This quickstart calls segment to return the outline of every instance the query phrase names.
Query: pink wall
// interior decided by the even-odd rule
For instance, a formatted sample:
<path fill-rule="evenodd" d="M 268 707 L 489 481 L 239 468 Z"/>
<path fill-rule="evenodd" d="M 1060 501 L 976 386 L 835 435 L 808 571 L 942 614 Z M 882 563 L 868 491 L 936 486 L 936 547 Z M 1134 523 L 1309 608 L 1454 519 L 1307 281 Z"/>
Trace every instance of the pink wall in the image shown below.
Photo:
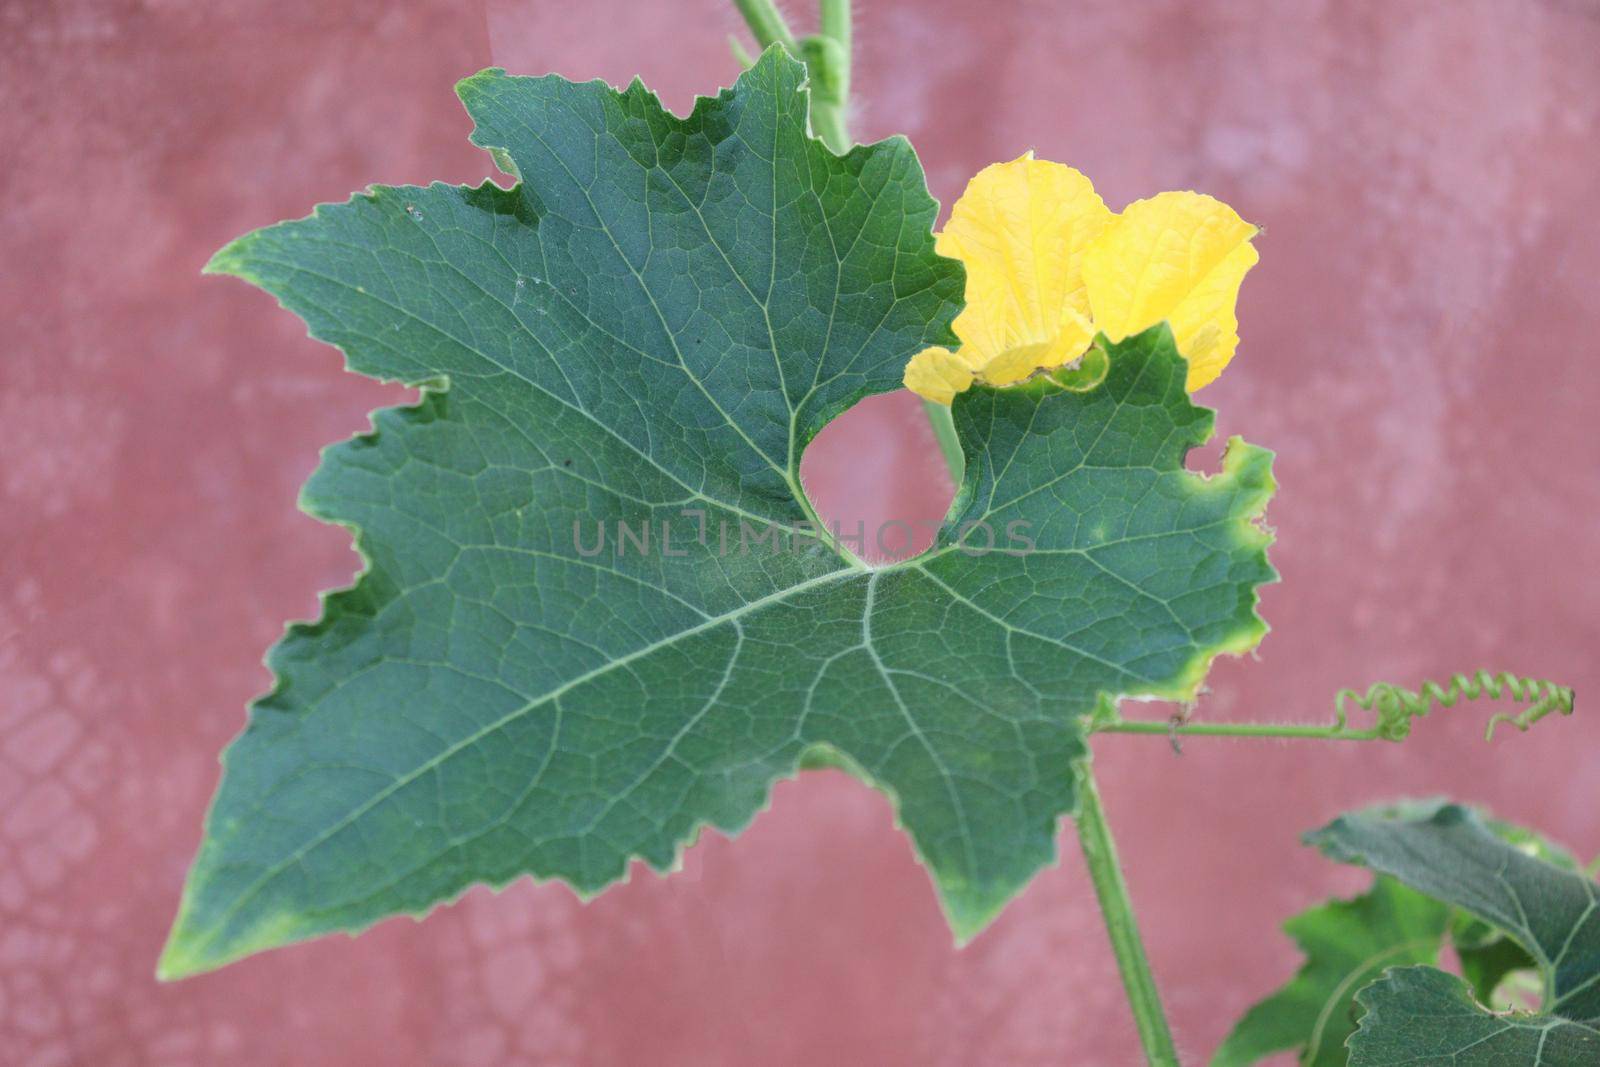
<path fill-rule="evenodd" d="M 475 892 L 427 920 L 276 952 L 197 980 L 160 988 L 150 976 L 217 773 L 216 755 L 268 678 L 258 659 L 285 619 L 311 614 L 316 590 L 345 582 L 355 564 L 344 534 L 299 515 L 293 501 L 321 446 L 363 428 L 367 409 L 403 395 L 352 377 L 266 296 L 197 270 L 225 239 L 374 181 L 472 180 L 489 172 L 449 85 L 483 64 L 621 82 L 638 71 L 677 109 L 736 74 L 721 39 L 735 24 L 719 0 L 369 4 L 15 1 L 0 4 L 0 989 L 0 1063 L 33 1065 L 390 1064 L 1131 1064 L 1137 1052 L 1074 845 L 975 945 L 957 953 L 885 800 L 837 773 L 786 784 L 742 840 L 706 839 L 672 879 L 642 876 L 585 907 L 558 885 Z M 1241 356 L 1204 400 L 1221 408 L 1221 427 L 1278 450 L 1282 491 L 1270 511 L 1283 579 L 1263 600 L 1274 629 L 1256 661 L 1221 663 L 1203 716 L 1320 718 L 1336 687 L 1493 664 L 1600 689 L 1600 372 L 1600 211 L 1600 13 L 1586 0 L 1447 2 L 985 3 L 861 0 L 858 134 L 909 133 L 946 203 L 979 166 L 1029 148 L 1088 171 L 1114 206 L 1165 188 L 1198 187 L 1268 227 L 1243 297 Z M 1600 849 L 1600 720 L 1580 703 L 1579 716 L 1483 745 L 1479 711 L 1431 720 L 1402 748 L 1192 740 L 1180 759 L 1157 737 L 1097 741 L 1109 807 L 1181 1045 L 1200 1058 L 1242 1008 L 1296 966 L 1280 919 L 1362 879 L 1308 854 L 1295 836 L 1345 807 L 1408 793 L 1451 792 L 1544 828 L 1587 855 Z M 878 401 L 829 435 L 806 469 L 825 510 L 937 515 L 941 490 L 915 406 L 903 395 Z"/>

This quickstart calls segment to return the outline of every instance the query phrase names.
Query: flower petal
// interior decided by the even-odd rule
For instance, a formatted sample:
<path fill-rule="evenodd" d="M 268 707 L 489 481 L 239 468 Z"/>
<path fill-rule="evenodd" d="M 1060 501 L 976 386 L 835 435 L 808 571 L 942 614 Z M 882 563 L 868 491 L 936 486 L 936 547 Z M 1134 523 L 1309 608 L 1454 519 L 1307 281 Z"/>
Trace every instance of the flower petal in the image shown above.
<path fill-rule="evenodd" d="M 964 360 L 944 348 L 932 347 L 917 353 L 908 363 L 903 376 L 904 385 L 918 395 L 928 400 L 947 405 L 951 403 L 955 393 L 962 392 L 971 386 L 974 375 Z"/>
<path fill-rule="evenodd" d="M 1250 241 L 1259 229 L 1241 219 L 1232 208 L 1211 197 L 1191 192 L 1168 192 L 1130 205 L 1098 238 L 1084 257 L 1082 271 L 1096 327 L 1114 342 L 1164 320 L 1170 324 L 1178 350 L 1189 360 L 1188 389 L 1195 390 L 1215 379 L 1234 354 L 1238 342 L 1235 304 L 1244 275 L 1259 259 Z"/>
<path fill-rule="evenodd" d="M 960 259 L 967 268 L 966 307 L 952 324 L 963 343 L 960 355 L 975 371 L 1019 347 L 1051 343 L 1054 350 L 1067 352 L 1057 363 L 1077 357 L 1093 337 L 1081 268 L 1084 252 L 1113 218 L 1087 178 L 1072 167 L 1033 158 L 1031 152 L 1015 160 L 986 167 L 972 179 L 935 244 L 940 254 Z"/>
<path fill-rule="evenodd" d="M 1224 258 L 1173 312 L 1168 320 L 1173 330 L 1175 343 L 1188 362 L 1187 389 L 1192 392 L 1215 380 L 1233 357 L 1239 341 L 1236 302 L 1244 275 L 1259 261 L 1259 252 L 1247 241 Z"/>
<path fill-rule="evenodd" d="M 1076 359 L 1083 354 L 1093 335 L 1093 330 L 1086 320 L 1080 320 L 1081 328 L 1065 330 L 1053 340 L 1013 347 L 992 358 L 978 370 L 978 377 L 987 384 L 998 386 L 1010 385 L 1022 380 L 1041 369 L 1057 367 Z"/>

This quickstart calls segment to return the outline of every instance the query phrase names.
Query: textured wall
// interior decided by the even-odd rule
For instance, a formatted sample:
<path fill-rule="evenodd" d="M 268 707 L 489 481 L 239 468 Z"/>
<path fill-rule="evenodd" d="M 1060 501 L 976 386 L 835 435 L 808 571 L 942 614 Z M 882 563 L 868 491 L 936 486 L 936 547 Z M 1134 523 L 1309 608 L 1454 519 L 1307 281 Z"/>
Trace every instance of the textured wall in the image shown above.
<path fill-rule="evenodd" d="M 267 679 L 258 659 L 285 619 L 312 614 L 315 591 L 347 581 L 355 561 L 344 534 L 298 515 L 293 500 L 321 445 L 363 428 L 367 409 L 404 396 L 355 378 L 262 293 L 196 272 L 226 238 L 375 181 L 471 180 L 490 172 L 448 87 L 483 64 L 622 82 L 638 71 L 677 109 L 735 75 L 721 37 L 735 25 L 719 0 L 366 4 L 75 0 L 0 3 L 0 744 L 0 1063 L 33 1065 L 408 1064 L 1132 1064 L 1138 1053 L 1075 847 L 969 949 L 953 951 L 928 885 L 881 797 L 835 773 L 786 784 L 742 840 L 706 839 L 670 880 L 644 874 L 585 907 L 558 885 L 473 893 L 420 926 L 399 919 L 363 937 L 287 949 L 169 988 L 149 977 L 217 774 L 216 756 Z M 1222 662 L 1202 716 L 1320 718 L 1338 686 L 1497 664 L 1600 691 L 1600 451 L 1596 324 L 1600 316 L 1600 5 L 1588 0 L 1448 2 L 978 3 L 861 0 L 858 136 L 908 132 L 946 203 L 979 166 L 1032 148 L 1089 172 L 1113 207 L 1168 187 L 1210 190 L 1266 226 L 1261 265 L 1244 286 L 1240 357 L 1204 400 L 1221 408 L 1221 427 L 1278 450 L 1281 491 L 1268 516 L 1280 534 L 1261 659 Z M 1296 965 L 1276 924 L 1295 909 L 1363 881 L 1298 847 L 1295 835 L 1344 807 L 1408 793 L 1451 792 L 1547 829 L 1586 855 L 1600 850 L 1600 720 L 1580 702 L 1579 716 L 1483 745 L 1479 712 L 1429 720 L 1403 748 L 1191 740 L 1180 759 L 1157 737 L 1097 741 L 1107 801 L 1181 1045 L 1200 1058 L 1240 1009 Z M 904 395 L 868 403 L 818 443 L 805 472 L 825 512 L 914 518 L 942 511 L 941 483 L 916 406 Z"/>

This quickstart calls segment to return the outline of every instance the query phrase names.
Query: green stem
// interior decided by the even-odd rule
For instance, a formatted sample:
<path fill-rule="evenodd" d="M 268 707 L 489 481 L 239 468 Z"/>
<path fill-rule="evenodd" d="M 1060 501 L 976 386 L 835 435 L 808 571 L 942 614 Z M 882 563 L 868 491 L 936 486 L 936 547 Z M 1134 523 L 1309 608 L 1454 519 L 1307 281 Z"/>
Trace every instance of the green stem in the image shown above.
<path fill-rule="evenodd" d="M 924 409 L 955 486 L 960 487 L 964 472 L 964 458 L 958 436 L 955 429 L 950 406 L 924 399 Z"/>
<path fill-rule="evenodd" d="M 813 113 L 818 135 L 835 153 L 844 154 L 852 147 L 846 113 L 849 99 L 852 55 L 852 21 L 851 0 L 820 0 L 820 37 L 835 47 L 819 49 L 817 55 L 826 58 L 829 70 L 817 74 L 828 85 L 827 100 L 818 102 L 818 93 L 813 92 Z"/>
<path fill-rule="evenodd" d="M 1179 1061 L 1137 925 L 1129 894 L 1089 761 L 1078 763 L 1079 812 L 1076 819 L 1079 840 L 1149 1067 L 1179 1067 Z"/>
<path fill-rule="evenodd" d="M 832 152 L 842 155 L 848 152 L 852 144 L 848 131 L 843 106 L 822 103 L 813 97 L 811 112 L 813 131 Z"/>
<path fill-rule="evenodd" d="M 849 98 L 850 64 L 852 48 L 852 23 L 851 0 L 820 0 L 820 32 L 835 41 L 840 47 L 841 58 L 836 76 L 841 104 Z"/>
<path fill-rule="evenodd" d="M 731 52 L 742 68 L 747 69 L 755 64 L 757 58 L 750 54 L 738 36 L 734 34 L 728 34 L 728 44 Z"/>
<path fill-rule="evenodd" d="M 774 43 L 781 43 L 794 56 L 798 58 L 800 54 L 799 48 L 782 15 L 770 0 L 732 0 L 743 17 L 762 51 Z"/>
<path fill-rule="evenodd" d="M 1153 734 L 1167 736 L 1212 736 L 1366 741 L 1382 739 L 1377 728 L 1361 730 L 1329 724 L 1262 723 L 1181 723 L 1161 721 L 1115 720 L 1090 726 L 1090 732 L 1098 733 Z"/>

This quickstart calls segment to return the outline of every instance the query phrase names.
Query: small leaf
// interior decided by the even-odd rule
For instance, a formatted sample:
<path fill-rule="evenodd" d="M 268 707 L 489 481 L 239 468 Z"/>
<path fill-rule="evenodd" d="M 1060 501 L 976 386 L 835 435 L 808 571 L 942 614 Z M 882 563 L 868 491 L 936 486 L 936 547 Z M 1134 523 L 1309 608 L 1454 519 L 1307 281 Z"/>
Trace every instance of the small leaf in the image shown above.
<path fill-rule="evenodd" d="M 1216 1054 L 1211 1067 L 1240 1067 L 1280 1050 L 1299 1049 L 1301 1064 L 1342 1067 L 1346 1058 L 1345 1039 L 1354 1031 L 1360 1012 L 1354 995 L 1388 967 L 1436 962 L 1447 936 L 1477 997 L 1490 1004 L 1496 991 L 1513 972 L 1520 978 L 1536 965 L 1519 943 L 1491 924 L 1409 888 L 1387 875 L 1378 875 L 1368 893 L 1348 901 L 1330 901 L 1294 917 L 1284 926 L 1308 957 L 1300 972 L 1288 985 L 1248 1010 Z M 1572 855 L 1529 829 L 1490 819 L 1484 823 L 1501 841 L 1568 871 L 1578 870 Z"/>
<path fill-rule="evenodd" d="M 1211 1060 L 1211 1067 L 1244 1067 L 1279 1051 L 1295 1049 L 1306 1067 L 1343 1067 L 1347 1060 L 1346 1041 L 1356 1026 L 1355 994 L 1389 967 L 1404 964 L 1436 962 L 1453 909 L 1381 875 L 1368 892 L 1349 900 L 1332 900 L 1301 913 L 1285 923 L 1285 929 L 1307 956 L 1303 967 L 1288 984 L 1247 1011 Z"/>
<path fill-rule="evenodd" d="M 1561 1067 L 1593 1067 L 1600 1062 L 1600 1029 L 1578 1022 L 1518 1012 L 1493 1014 L 1474 1000 L 1469 986 L 1463 979 L 1429 966 L 1395 968 L 1356 996 L 1364 1013 L 1357 1033 L 1350 1039 L 1349 1067 Z"/>
<path fill-rule="evenodd" d="M 1424 967 L 1393 971 L 1356 999 L 1369 1010 L 1351 1041 L 1352 1064 L 1436 1063 L 1464 1067 L 1505 1064 L 1594 1065 L 1600 1058 L 1600 889 L 1564 854 L 1527 835 L 1485 820 L 1467 807 L 1435 801 L 1344 815 L 1306 839 L 1337 861 L 1363 864 L 1462 910 L 1515 940 L 1539 970 L 1545 991 L 1539 1014 L 1495 1015 L 1474 1000 L 1469 982 Z M 1499 959 L 1478 958 L 1470 969 L 1480 989 L 1504 977 L 1508 961 L 1503 948 L 1493 949 Z M 1494 944 L 1493 938 L 1482 938 L 1485 952 Z"/>
<path fill-rule="evenodd" d="M 1389 875 L 1434 898 L 1452 904 L 1502 930 L 1523 946 L 1543 974 L 1548 997 L 1543 1011 L 1564 1018 L 1600 1024 L 1600 891 L 1590 878 L 1537 857 L 1532 849 L 1509 842 L 1473 810 L 1447 802 L 1426 802 L 1344 815 L 1306 839 L 1337 861 L 1360 864 Z"/>

